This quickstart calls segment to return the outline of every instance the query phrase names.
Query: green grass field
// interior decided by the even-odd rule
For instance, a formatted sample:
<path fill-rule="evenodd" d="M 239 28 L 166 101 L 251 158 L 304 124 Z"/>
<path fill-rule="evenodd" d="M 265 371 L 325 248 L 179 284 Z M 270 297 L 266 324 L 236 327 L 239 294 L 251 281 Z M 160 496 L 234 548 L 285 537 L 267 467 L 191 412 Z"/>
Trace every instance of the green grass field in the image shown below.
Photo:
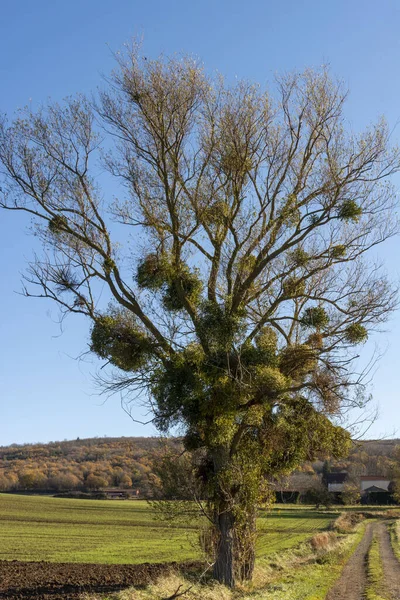
<path fill-rule="evenodd" d="M 327 528 L 333 519 L 339 515 L 325 514 L 314 509 L 305 507 L 283 507 L 278 505 L 272 511 L 262 511 L 258 520 L 258 530 L 259 534 L 257 544 L 257 553 L 259 557 L 267 556 L 275 552 L 281 551 L 295 546 L 313 536 L 314 534 Z"/>
<path fill-rule="evenodd" d="M 390 530 L 391 543 L 395 554 L 399 560 L 400 562 L 400 519 L 399 519 L 391 525 Z"/>
<path fill-rule="evenodd" d="M 0 559 L 39 560 L 58 562 L 119 563 L 162 562 L 190 560 L 200 557 L 196 543 L 197 537 L 197 522 L 188 527 L 173 526 L 154 520 L 152 511 L 145 501 L 98 501 L 67 499 L 59 499 L 48 497 L 0 494 Z M 264 557 L 278 551 L 295 546 L 328 526 L 333 517 L 310 509 L 293 507 L 277 508 L 268 512 L 262 511 L 259 520 L 259 538 L 257 544 L 258 557 Z"/>

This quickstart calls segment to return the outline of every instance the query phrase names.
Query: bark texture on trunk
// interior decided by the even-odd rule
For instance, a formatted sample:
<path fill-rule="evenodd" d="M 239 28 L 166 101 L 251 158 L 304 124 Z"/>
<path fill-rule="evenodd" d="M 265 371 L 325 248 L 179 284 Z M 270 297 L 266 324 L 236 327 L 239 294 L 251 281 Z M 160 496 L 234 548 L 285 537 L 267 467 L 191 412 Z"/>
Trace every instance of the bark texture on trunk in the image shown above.
<path fill-rule="evenodd" d="M 256 510 L 254 506 L 246 506 L 246 495 L 241 493 L 243 491 L 237 481 L 232 481 L 228 474 L 227 480 L 223 475 L 230 471 L 231 459 L 229 449 L 225 447 L 220 447 L 213 454 L 214 470 L 218 483 L 215 492 L 215 527 L 217 531 L 217 542 L 215 548 L 215 559 L 213 575 L 216 580 L 232 588 L 240 581 L 251 580 L 254 568 L 255 557 Z M 242 515 L 239 522 L 235 516 L 234 508 L 239 508 Z M 245 504 L 240 507 L 241 499 Z"/>
<path fill-rule="evenodd" d="M 227 511 L 218 516 L 218 522 L 219 538 L 216 550 L 216 559 L 214 565 L 214 578 L 221 583 L 233 588 L 235 584 L 235 568 L 234 545 L 234 522 L 233 515 Z"/>
<path fill-rule="evenodd" d="M 248 516 L 248 521 L 244 527 L 238 527 L 233 515 L 228 509 L 218 515 L 216 525 L 219 534 L 218 541 L 216 548 L 216 559 L 214 565 L 214 578 L 220 582 L 230 587 L 234 587 L 237 582 L 252 580 L 255 563 L 255 515 L 253 510 Z"/>
<path fill-rule="evenodd" d="M 213 575 L 216 580 L 232 588 L 235 584 L 234 527 L 234 517 L 231 506 L 231 499 L 225 486 L 221 486 L 221 481 L 219 481 L 220 487 L 216 490 L 215 521 L 215 525 L 218 535 L 215 560 L 213 571 Z M 229 448 L 222 446 L 215 450 L 213 456 L 214 472 L 217 477 L 222 476 L 224 471 L 229 468 L 230 458 Z"/>

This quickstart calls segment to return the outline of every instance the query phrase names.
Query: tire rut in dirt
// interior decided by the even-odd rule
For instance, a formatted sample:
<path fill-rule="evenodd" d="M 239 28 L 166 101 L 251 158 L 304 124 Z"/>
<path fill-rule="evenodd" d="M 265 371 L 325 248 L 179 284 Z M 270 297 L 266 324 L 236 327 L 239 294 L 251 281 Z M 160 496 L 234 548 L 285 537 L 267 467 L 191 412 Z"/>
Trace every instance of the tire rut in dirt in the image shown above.
<path fill-rule="evenodd" d="M 378 523 L 376 527 L 376 533 L 378 538 L 380 550 L 380 555 L 383 567 L 385 590 L 389 593 L 391 600 L 400 600 L 400 564 L 395 555 L 392 548 L 388 528 L 388 523 Z"/>
<path fill-rule="evenodd" d="M 126 565 L 87 564 L 7 561 L 0 561 L 0 600 L 24 600 L 28 599 L 43 600 L 76 600 L 85 592 L 98 594 L 116 591 L 133 586 L 142 587 L 173 570 L 183 568 L 186 572 L 191 571 L 196 572 L 202 567 L 202 563 L 195 562 L 179 564 L 175 563 Z"/>
<path fill-rule="evenodd" d="M 364 535 L 360 543 L 346 564 L 339 579 L 334 586 L 328 593 L 325 600 L 362 600 L 366 585 L 366 572 L 365 568 L 366 558 L 372 539 L 373 533 L 373 528 L 372 524 L 368 524 Z"/>

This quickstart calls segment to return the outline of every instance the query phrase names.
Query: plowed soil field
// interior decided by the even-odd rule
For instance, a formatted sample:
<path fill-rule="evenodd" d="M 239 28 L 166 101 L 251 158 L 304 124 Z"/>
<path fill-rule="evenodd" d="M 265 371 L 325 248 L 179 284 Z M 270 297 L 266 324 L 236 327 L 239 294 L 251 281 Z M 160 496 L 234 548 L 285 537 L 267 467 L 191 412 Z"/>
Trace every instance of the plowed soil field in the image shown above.
<path fill-rule="evenodd" d="M 176 563 L 161 564 L 119 565 L 80 564 L 36 562 L 0 561 L 0 598 L 10 600 L 34 599 L 39 600 L 74 600 L 80 598 L 83 593 L 87 592 L 100 594 L 118 590 L 132 586 L 143 586 L 153 581 L 159 576 L 179 567 Z M 196 571 L 201 568 L 201 563 L 192 562 L 179 565 L 186 571 Z"/>

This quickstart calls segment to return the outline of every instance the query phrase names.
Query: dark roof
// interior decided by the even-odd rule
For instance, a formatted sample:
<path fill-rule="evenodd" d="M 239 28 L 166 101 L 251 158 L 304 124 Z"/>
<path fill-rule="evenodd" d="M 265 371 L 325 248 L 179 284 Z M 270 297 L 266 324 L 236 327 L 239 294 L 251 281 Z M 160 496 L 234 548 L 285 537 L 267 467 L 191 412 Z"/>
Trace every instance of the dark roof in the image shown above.
<path fill-rule="evenodd" d="M 389 481 L 389 480 L 387 477 L 383 476 L 377 476 L 373 475 L 375 476 L 361 476 L 360 479 L 362 481 L 372 481 L 376 480 Z"/>
<path fill-rule="evenodd" d="M 130 489 L 114 488 L 106 488 L 102 489 L 102 492 L 110 494 L 111 493 L 116 493 L 121 494 L 119 493 L 135 494 L 138 492 L 136 491 L 138 490 L 129 488 Z"/>
<path fill-rule="evenodd" d="M 337 484 L 344 483 L 348 476 L 347 472 L 339 472 L 337 473 L 328 473 L 325 475 L 325 479 L 328 484 L 332 484 L 337 483 Z"/>
<path fill-rule="evenodd" d="M 366 492 L 379 492 L 388 493 L 388 490 L 387 490 L 383 488 L 378 487 L 374 485 L 367 488 L 363 491 Z"/>

